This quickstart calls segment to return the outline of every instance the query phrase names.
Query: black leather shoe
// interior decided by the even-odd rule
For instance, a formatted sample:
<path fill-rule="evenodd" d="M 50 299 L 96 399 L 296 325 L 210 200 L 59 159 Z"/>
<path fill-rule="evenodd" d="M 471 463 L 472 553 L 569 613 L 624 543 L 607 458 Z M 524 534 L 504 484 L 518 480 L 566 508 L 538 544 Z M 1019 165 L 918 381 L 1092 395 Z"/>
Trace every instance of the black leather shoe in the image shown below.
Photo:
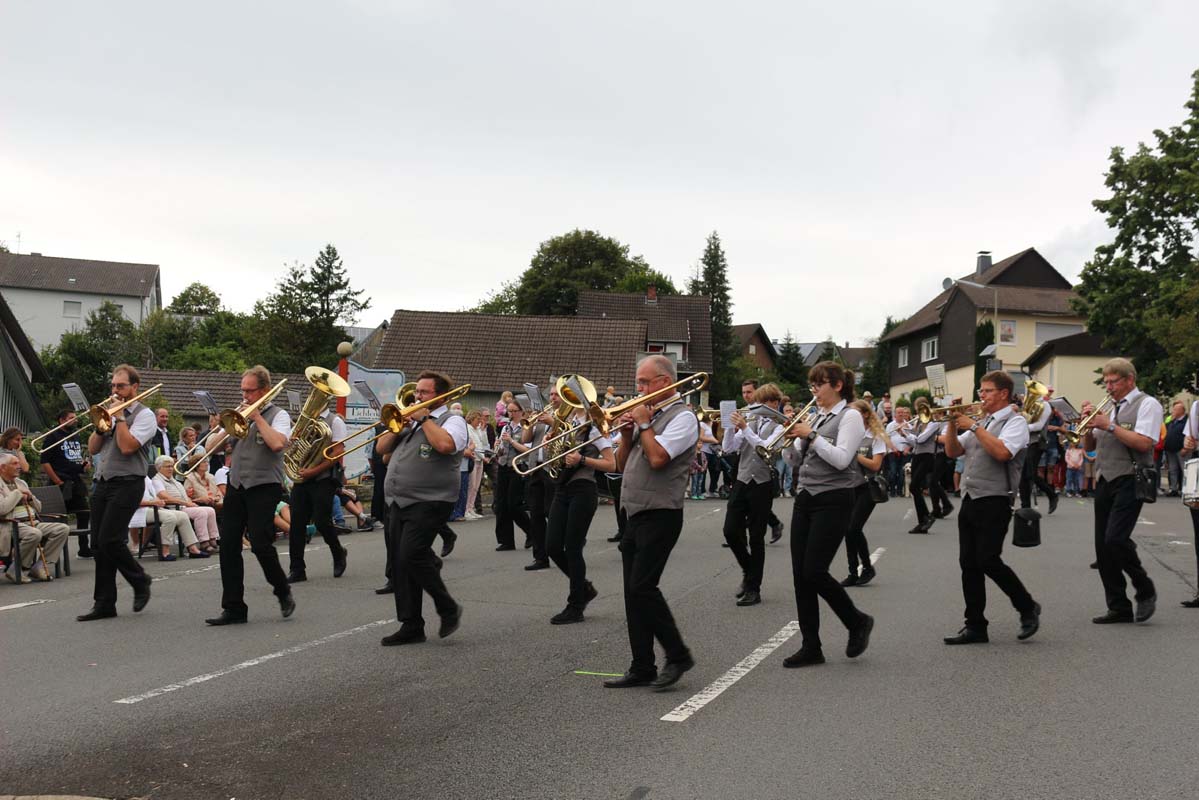
<path fill-rule="evenodd" d="M 454 612 L 450 615 L 442 617 L 439 629 L 439 638 L 446 638 L 456 631 L 459 627 L 463 611 L 463 607 L 459 604 Z"/>
<path fill-rule="evenodd" d="M 1049 506 L 1048 509 L 1048 514 L 1050 515 L 1054 513 L 1058 506 L 1059 500 L 1059 495 L 1055 493 L 1049 496 L 1048 501 Z"/>
<path fill-rule="evenodd" d="M 781 521 L 776 525 L 771 527 L 771 535 L 770 542 L 775 543 L 781 539 L 784 529 L 784 525 Z"/>
<path fill-rule="evenodd" d="M 290 592 L 279 600 L 282 617 L 285 619 L 288 618 L 294 613 L 296 606 L 293 595 Z"/>
<path fill-rule="evenodd" d="M 1180 605 L 1187 608 L 1199 608 L 1199 595 L 1195 595 L 1197 596 L 1191 600 L 1181 601 Z"/>
<path fill-rule="evenodd" d="M 908 531 L 909 534 L 916 534 L 928 532 L 925 530 L 923 530 L 923 523 L 918 522 L 917 525 Z"/>
<path fill-rule="evenodd" d="M 105 607 L 95 606 L 88 612 L 76 617 L 77 621 L 90 621 L 108 618 L 115 618 L 117 614 L 115 607 Z"/>
<path fill-rule="evenodd" d="M 644 675 L 630 672 L 626 672 L 622 677 L 608 679 L 602 682 L 605 688 L 626 688 L 650 685 L 657 679 L 657 674 Z"/>
<path fill-rule="evenodd" d="M 501 544 L 495 548 L 496 552 L 511 551 L 515 550 L 515 546 L 511 544 Z"/>
<path fill-rule="evenodd" d="M 550 568 L 550 563 L 546 560 L 536 560 L 524 568 L 525 571 L 536 571 Z"/>
<path fill-rule="evenodd" d="M 989 642 L 989 638 L 986 631 L 967 627 L 963 627 L 955 636 L 946 636 L 943 640 L 946 645 L 963 645 Z"/>
<path fill-rule="evenodd" d="M 525 549 L 531 549 L 533 545 L 531 538 L 526 537 L 523 547 Z"/>
<path fill-rule="evenodd" d="M 867 565 L 862 571 L 857 581 L 857 586 L 863 586 L 869 583 L 877 575 L 875 568 L 871 565 Z"/>
<path fill-rule="evenodd" d="M 760 604 L 761 600 L 760 592 L 750 589 L 745 592 L 736 602 L 736 606 L 750 606 Z"/>
<path fill-rule="evenodd" d="M 376 595 L 394 594 L 394 587 L 391 581 L 388 581 L 385 585 L 373 591 Z"/>
<path fill-rule="evenodd" d="M 784 668 L 801 668 L 825 663 L 825 658 L 821 650 L 802 647 L 797 652 L 787 657 L 783 661 Z"/>
<path fill-rule="evenodd" d="M 1096 624 L 1107 624 L 1130 623 L 1134 622 L 1134 616 L 1131 610 L 1125 611 L 1117 611 L 1109 610 L 1104 614 L 1092 619 L 1092 622 Z"/>
<path fill-rule="evenodd" d="M 954 512 L 954 507 L 952 503 L 947 502 L 942 506 L 941 512 L 938 516 L 941 518 L 945 518 Z"/>
<path fill-rule="evenodd" d="M 874 626 L 874 618 L 868 614 L 862 613 L 862 621 L 857 628 L 850 632 L 847 643 L 846 654 L 847 658 L 854 658 L 864 653 L 868 646 L 871 633 Z"/>
<path fill-rule="evenodd" d="M 685 672 L 691 670 L 695 665 L 694 659 L 689 656 L 683 661 L 666 663 L 659 673 L 658 677 L 652 681 L 651 686 L 655 691 L 661 691 L 677 683 Z"/>
<path fill-rule="evenodd" d="M 79 558 L 88 559 L 93 558 L 93 553 L 90 549 L 82 548 L 78 551 L 77 555 Z"/>
<path fill-rule="evenodd" d="M 287 583 L 292 584 L 307 581 L 306 572 L 290 571 L 287 576 Z"/>
<path fill-rule="evenodd" d="M 737 591 L 736 596 L 739 599 L 745 595 L 747 591 L 747 586 L 746 581 L 742 580 Z"/>
<path fill-rule="evenodd" d="M 841 587 L 849 587 L 857 585 L 859 580 L 858 575 L 854 573 L 850 573 L 847 577 L 840 582 Z"/>
<path fill-rule="evenodd" d="M 343 547 L 338 555 L 334 556 L 333 563 L 333 577 L 338 578 L 344 574 L 347 564 L 347 550 Z"/>
<path fill-rule="evenodd" d="M 616 536 L 608 537 L 607 541 L 615 543 L 616 542 L 620 542 L 623 537 L 619 535 L 614 535 Z"/>
<path fill-rule="evenodd" d="M 1017 638 L 1020 640 L 1026 640 L 1035 634 L 1039 628 L 1039 617 L 1041 613 L 1041 605 L 1034 602 L 1034 608 L 1031 614 L 1021 617 L 1021 626 Z"/>
<path fill-rule="evenodd" d="M 1138 600 L 1136 604 L 1136 609 L 1134 618 L 1136 622 L 1144 622 L 1153 616 L 1156 609 L 1156 595 L 1153 595 L 1143 600 Z"/>
<path fill-rule="evenodd" d="M 1089 565 L 1091 569 L 1095 569 L 1096 570 L 1099 568 L 1098 561 L 1094 561 Z"/>
<path fill-rule="evenodd" d="M 443 536 L 443 545 L 439 555 L 442 557 L 447 557 L 454 549 L 458 537 L 456 533 L 448 532 Z"/>
<path fill-rule="evenodd" d="M 132 608 L 135 613 L 143 610 L 151 599 L 151 589 L 152 577 L 146 574 L 145 579 L 145 583 L 141 591 L 134 594 Z"/>
<path fill-rule="evenodd" d="M 590 581 L 588 581 L 585 586 L 584 607 L 597 597 L 598 597 L 598 591 Z"/>
<path fill-rule="evenodd" d="M 224 609 L 218 617 L 210 618 L 205 619 L 205 623 L 210 626 L 222 626 L 236 624 L 243 624 L 247 623 L 247 617 L 233 613 Z"/>
<path fill-rule="evenodd" d="M 402 627 L 398 631 L 381 639 L 381 645 L 386 646 L 394 646 L 418 643 L 422 643 L 426 641 L 426 636 L 423 630 L 406 630 Z"/>
<path fill-rule="evenodd" d="M 569 605 L 567 605 L 565 609 L 551 618 L 551 624 L 560 625 L 579 623 L 584 622 L 584 616 L 582 610 Z"/>

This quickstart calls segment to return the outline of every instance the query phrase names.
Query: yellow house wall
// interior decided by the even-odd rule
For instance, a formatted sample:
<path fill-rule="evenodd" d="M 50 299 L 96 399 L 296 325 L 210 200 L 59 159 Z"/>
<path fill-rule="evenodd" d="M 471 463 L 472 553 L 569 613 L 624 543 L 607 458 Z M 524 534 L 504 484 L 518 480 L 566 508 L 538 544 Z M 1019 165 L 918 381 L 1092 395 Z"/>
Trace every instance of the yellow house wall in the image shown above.
<path fill-rule="evenodd" d="M 972 366 L 946 371 L 946 379 L 950 397 L 961 397 L 964 402 L 970 402 L 973 398 L 975 388 L 973 384 L 974 370 Z M 908 394 L 915 389 L 929 389 L 926 379 L 894 385 L 889 389 L 893 400 Z"/>
<path fill-rule="evenodd" d="M 1103 396 L 1103 389 L 1093 383 L 1098 376 L 1094 371 L 1101 367 L 1108 359 L 1104 356 L 1065 356 L 1052 358 L 1038 369 L 1033 376 L 1036 380 L 1054 388 L 1054 396 L 1067 398 L 1076 409 L 1080 409 L 1083 401 L 1088 400 L 1097 403 Z"/>
<path fill-rule="evenodd" d="M 1012 344 L 1000 343 L 997 356 L 1003 361 L 1004 369 L 1009 371 L 1018 370 L 1020 366 L 1036 349 L 1036 322 L 1085 325 L 1085 320 L 1080 317 L 1039 316 L 1006 312 L 1000 309 L 999 320 L 1014 320 L 1016 324 L 1016 341 Z M 994 320 L 994 314 L 992 310 L 980 309 L 978 320 L 980 324 L 984 322 Z"/>

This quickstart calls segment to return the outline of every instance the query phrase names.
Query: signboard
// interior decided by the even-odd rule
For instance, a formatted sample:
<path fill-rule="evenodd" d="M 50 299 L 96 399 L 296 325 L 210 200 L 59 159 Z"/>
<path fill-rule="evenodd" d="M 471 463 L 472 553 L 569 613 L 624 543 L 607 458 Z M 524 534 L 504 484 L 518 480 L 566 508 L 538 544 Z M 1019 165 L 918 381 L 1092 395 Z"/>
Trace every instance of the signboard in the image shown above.
<path fill-rule="evenodd" d="M 345 421 L 349 434 L 375 425 L 379 419 L 379 412 L 383 403 L 394 403 L 399 389 L 406 383 L 405 373 L 397 370 L 376 370 L 367 368 L 350 360 L 348 381 L 354 390 L 346 399 Z M 366 447 L 346 456 L 344 462 L 347 477 L 359 477 L 369 470 L 368 457 L 373 448 Z M 363 435 L 346 446 L 350 447 L 368 437 Z"/>
<path fill-rule="evenodd" d="M 201 405 L 210 416 L 219 415 L 220 411 L 211 393 L 207 390 L 193 390 L 193 394 Z"/>
<path fill-rule="evenodd" d="M 65 383 L 62 387 L 72 405 L 74 411 L 78 413 L 89 410 L 90 405 L 78 384 L 74 383 Z"/>
<path fill-rule="evenodd" d="M 948 393 L 948 389 L 945 368 L 943 364 L 925 366 L 926 375 L 929 385 L 931 393 L 934 398 L 940 398 L 945 397 Z"/>

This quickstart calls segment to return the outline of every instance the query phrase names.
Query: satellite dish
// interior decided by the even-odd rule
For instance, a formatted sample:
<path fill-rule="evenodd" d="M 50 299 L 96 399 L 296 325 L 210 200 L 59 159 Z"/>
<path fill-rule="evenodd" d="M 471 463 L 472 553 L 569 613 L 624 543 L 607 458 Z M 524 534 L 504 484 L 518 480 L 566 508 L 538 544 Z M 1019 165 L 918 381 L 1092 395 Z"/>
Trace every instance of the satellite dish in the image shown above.
<path fill-rule="evenodd" d="M 942 286 L 943 290 L 948 291 L 956 282 L 951 278 L 947 277 L 942 281 Z"/>

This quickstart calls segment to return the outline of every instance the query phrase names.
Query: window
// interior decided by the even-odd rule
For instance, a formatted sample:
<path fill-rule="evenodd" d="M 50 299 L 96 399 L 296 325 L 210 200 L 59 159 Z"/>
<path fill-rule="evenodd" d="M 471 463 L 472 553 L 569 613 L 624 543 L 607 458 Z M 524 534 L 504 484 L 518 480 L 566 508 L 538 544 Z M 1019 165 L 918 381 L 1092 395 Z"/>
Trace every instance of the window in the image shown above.
<path fill-rule="evenodd" d="M 922 353 L 921 358 L 922 362 L 934 360 L 938 357 L 938 337 L 933 337 L 928 339 L 923 340 L 921 348 Z"/>
<path fill-rule="evenodd" d="M 905 345 L 898 348 L 898 367 L 903 368 L 907 367 L 909 362 L 908 351 L 908 346 Z"/>
<path fill-rule="evenodd" d="M 1003 345 L 1016 345 L 1016 326 L 1017 324 L 1015 320 L 1000 320 L 999 342 Z"/>
<path fill-rule="evenodd" d="M 63 317 L 68 318 L 77 318 L 81 317 L 81 301 L 63 301 Z"/>
<path fill-rule="evenodd" d="M 748 346 L 748 355 L 756 355 L 756 345 L 750 343 Z"/>
<path fill-rule="evenodd" d="M 664 352 L 664 346 L 660 343 L 648 343 L 646 349 L 646 353 L 660 353 Z"/>

